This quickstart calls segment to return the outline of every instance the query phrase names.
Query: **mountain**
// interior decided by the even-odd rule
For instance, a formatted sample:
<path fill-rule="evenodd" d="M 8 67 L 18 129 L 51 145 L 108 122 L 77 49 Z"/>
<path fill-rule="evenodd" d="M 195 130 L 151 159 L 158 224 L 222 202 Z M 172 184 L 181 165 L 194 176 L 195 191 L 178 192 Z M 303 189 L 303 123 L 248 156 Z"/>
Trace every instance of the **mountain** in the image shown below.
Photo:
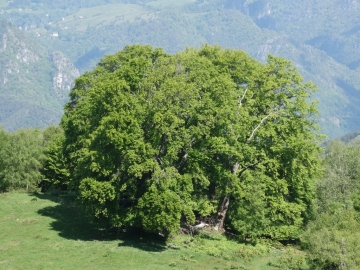
<path fill-rule="evenodd" d="M 320 117 L 318 122 L 329 137 L 338 137 L 349 132 L 360 130 L 360 54 L 358 53 L 360 41 L 360 1 L 346 0 L 289 1 L 271 0 L 159 0 L 155 1 L 119 0 L 76 1 L 72 0 L 55 1 L 13 0 L 2 7 L 2 17 L 13 24 L 43 48 L 42 53 L 47 62 L 41 66 L 48 71 L 45 76 L 53 75 L 55 67 L 50 56 L 55 51 L 67 58 L 82 72 L 91 69 L 103 55 L 117 52 L 128 44 L 139 43 L 162 47 L 170 53 L 182 50 L 187 46 L 199 47 L 202 43 L 218 44 L 224 47 L 242 49 L 261 61 L 266 61 L 267 54 L 272 54 L 290 59 L 306 79 L 314 82 L 320 88 L 313 98 L 319 100 Z M 42 84 L 41 94 L 53 95 L 47 100 L 60 105 L 56 107 L 58 120 L 62 112 L 60 106 L 65 100 L 66 87 L 54 91 L 52 78 L 47 77 Z M 71 78 L 76 77 L 76 72 L 64 73 L 73 74 L 66 79 L 69 87 Z M 67 70 L 76 70 L 69 64 Z M 0 122 L 4 119 L 1 111 Z M 50 122 L 44 117 L 43 123 Z M 11 106 L 16 107 L 16 102 Z"/>
<path fill-rule="evenodd" d="M 26 36 L 23 32 L 6 22 L 1 20 L 0 27 L 0 123 L 6 130 L 13 131 L 20 128 L 31 127 L 44 127 L 53 124 L 58 124 L 60 118 L 62 114 L 62 108 L 67 99 L 69 91 L 73 83 L 75 77 L 79 76 L 79 72 L 71 62 L 60 52 L 54 52 L 50 54 L 38 44 Z"/>

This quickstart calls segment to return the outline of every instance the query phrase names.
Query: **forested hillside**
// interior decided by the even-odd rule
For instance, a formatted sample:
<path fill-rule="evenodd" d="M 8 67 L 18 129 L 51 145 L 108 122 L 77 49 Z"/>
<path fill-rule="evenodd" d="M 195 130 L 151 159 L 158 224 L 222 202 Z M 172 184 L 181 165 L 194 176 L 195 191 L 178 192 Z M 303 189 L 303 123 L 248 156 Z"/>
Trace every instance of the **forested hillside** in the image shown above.
<path fill-rule="evenodd" d="M 314 2 L 309 0 L 298 2 L 286 2 L 278 0 L 225 0 L 137 1 L 124 0 L 110 1 L 47 1 L 15 0 L 11 2 L 2 1 L 2 17 L 16 26 L 51 54 L 55 51 L 61 52 L 82 72 L 90 70 L 104 54 L 114 53 L 128 44 L 139 43 L 162 47 L 168 52 L 174 53 L 183 49 L 187 46 L 198 47 L 203 43 L 218 44 L 224 47 L 242 49 L 261 61 L 265 61 L 269 53 L 292 60 L 303 76 L 308 80 L 312 80 L 321 90 L 313 97 L 320 100 L 319 106 L 320 112 L 319 122 L 328 136 L 334 137 L 360 129 L 359 84 L 359 71 L 360 58 L 358 52 L 358 47 L 360 36 L 360 20 L 357 15 L 360 8 L 358 1 L 323 0 Z M 51 80 L 47 71 L 47 83 L 40 83 L 47 91 L 51 91 Z M 58 122 L 62 111 L 60 105 L 53 107 L 56 112 Z M 47 105 L 55 102 L 56 97 L 46 98 Z M 39 125 L 36 117 L 31 117 L 31 125 Z M 0 119 L 9 119 L 7 115 Z"/>
<path fill-rule="evenodd" d="M 45 127 L 52 124 L 57 124 L 62 114 L 62 108 L 64 103 L 68 98 L 68 94 L 75 77 L 79 76 L 79 72 L 71 62 L 59 51 L 55 52 L 49 53 L 33 40 L 29 38 L 21 31 L 8 23 L 4 21 L 0 20 L 0 63 L 1 69 L 0 77 L 1 81 L 0 92 L 0 122 L 3 127 L 9 131 L 13 131 L 19 128 L 32 127 Z"/>

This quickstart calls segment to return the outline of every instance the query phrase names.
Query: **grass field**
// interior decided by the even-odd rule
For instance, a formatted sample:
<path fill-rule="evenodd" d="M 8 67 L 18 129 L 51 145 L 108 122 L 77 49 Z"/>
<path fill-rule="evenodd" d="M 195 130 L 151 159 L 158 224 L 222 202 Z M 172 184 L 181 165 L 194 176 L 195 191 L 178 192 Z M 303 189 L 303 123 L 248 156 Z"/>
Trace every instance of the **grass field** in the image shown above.
<path fill-rule="evenodd" d="M 227 240 L 221 235 L 188 237 L 180 236 L 173 238 L 167 243 L 159 236 L 152 236 L 141 233 L 126 233 L 122 231 L 110 231 L 101 229 L 88 221 L 80 208 L 71 197 L 42 194 L 7 193 L 0 196 L 0 269 L 265 269 L 279 269 L 268 265 L 269 261 L 276 261 L 286 253 L 270 249 L 260 254 L 252 254 L 254 247 Z M 168 248 L 176 244 L 180 249 Z"/>
<path fill-rule="evenodd" d="M 155 0 L 157 1 L 152 1 L 147 3 L 148 6 L 150 6 L 158 8 L 162 8 L 170 6 L 183 6 L 183 5 L 196 2 L 196 0 Z"/>
<path fill-rule="evenodd" d="M 65 17 L 61 24 L 64 26 L 70 27 L 78 31 L 85 31 L 89 27 L 95 27 L 95 26 L 119 23 L 126 21 L 132 21 L 138 18 L 145 19 L 154 18 L 156 14 L 153 9 L 161 9 L 172 6 L 177 7 L 194 2 L 196 0 L 159 0 L 150 2 L 145 5 L 127 4 L 118 3 L 92 7 L 93 8 L 84 8 L 69 16 Z"/>
<path fill-rule="evenodd" d="M 93 26 L 104 25 L 112 23 L 117 20 L 126 21 L 131 21 L 138 17 L 146 16 L 145 15 L 150 12 L 145 8 L 139 5 L 131 4 L 111 4 L 107 5 L 97 6 L 90 8 L 84 8 L 69 16 L 65 17 L 62 23 L 64 26 L 73 27 L 78 31 L 85 31 L 88 26 L 93 27 Z"/>

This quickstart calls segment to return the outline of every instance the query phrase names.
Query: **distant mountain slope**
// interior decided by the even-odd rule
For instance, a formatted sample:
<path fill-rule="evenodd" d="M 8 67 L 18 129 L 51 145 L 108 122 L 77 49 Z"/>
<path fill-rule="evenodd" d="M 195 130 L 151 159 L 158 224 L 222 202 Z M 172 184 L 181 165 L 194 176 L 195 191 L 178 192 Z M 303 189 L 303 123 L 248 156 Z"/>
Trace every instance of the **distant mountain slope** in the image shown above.
<path fill-rule="evenodd" d="M 68 0 L 59 2 L 53 1 L 13 1 L 3 10 L 3 17 L 14 23 L 49 51 L 60 51 L 74 63 L 82 72 L 91 69 L 104 54 L 114 53 L 128 44 L 137 43 L 163 47 L 167 52 L 176 52 L 188 46 L 198 47 L 203 43 L 217 44 L 227 47 L 243 49 L 256 58 L 265 61 L 267 54 L 272 54 L 290 59 L 307 80 L 311 80 L 318 85 L 320 90 L 314 97 L 320 101 L 320 123 L 325 133 L 331 137 L 338 137 L 346 133 L 360 129 L 360 56 L 359 52 L 360 36 L 360 1 L 344 0 L 309 0 L 299 1 L 263 0 L 160 0 L 153 1 L 121 0 L 82 1 Z"/>
<path fill-rule="evenodd" d="M 75 67 L 60 52 L 54 53 L 50 56 L 46 50 L 27 37 L 23 32 L 4 21 L 0 20 L 0 123 L 7 130 L 12 131 L 22 127 L 44 127 L 51 124 L 57 124 L 62 114 L 62 108 L 74 79 L 79 74 Z"/>
<path fill-rule="evenodd" d="M 358 52 L 360 40 L 360 2 L 352 0 L 333 0 L 329 1 L 321 0 L 315 1 L 311 0 L 293 1 L 271 0 L 258 0 L 254 1 L 238 0 L 225 0 L 225 7 L 237 9 L 244 13 L 249 15 L 259 27 L 266 28 L 285 33 L 295 40 L 299 42 L 305 43 L 324 51 L 330 56 L 340 63 L 347 65 L 350 69 L 357 69 L 360 65 L 360 55 Z"/>

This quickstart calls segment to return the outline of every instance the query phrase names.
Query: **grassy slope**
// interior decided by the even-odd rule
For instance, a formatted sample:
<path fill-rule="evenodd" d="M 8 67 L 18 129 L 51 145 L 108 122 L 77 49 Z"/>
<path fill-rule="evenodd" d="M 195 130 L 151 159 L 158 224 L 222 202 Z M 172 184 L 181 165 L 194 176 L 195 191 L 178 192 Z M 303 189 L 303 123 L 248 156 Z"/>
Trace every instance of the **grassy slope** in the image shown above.
<path fill-rule="evenodd" d="M 195 244 L 187 249 L 183 248 L 179 250 L 167 249 L 164 242 L 160 239 L 140 234 L 111 233 L 100 229 L 88 222 L 80 208 L 73 203 L 60 203 L 61 197 L 46 195 L 33 195 L 14 193 L 0 194 L 0 269 L 170 269 L 277 269 L 267 265 L 269 261 L 273 261 L 280 256 L 282 252 L 271 251 L 246 262 L 238 258 L 225 259 L 215 255 L 210 256 L 203 252 L 200 243 L 205 247 L 218 247 L 225 245 L 226 250 L 237 249 L 244 245 L 217 237 L 210 239 L 205 238 Z"/>
<path fill-rule="evenodd" d="M 82 8 L 75 13 L 63 18 L 63 21 L 54 22 L 54 24 L 63 29 L 67 27 L 76 31 L 86 31 L 88 27 L 97 27 L 116 23 L 117 24 L 126 22 L 132 22 L 136 19 L 151 19 L 156 17 L 156 12 L 154 12 L 153 8 L 158 9 L 162 9 L 171 6 L 181 6 L 195 1 L 193 0 L 162 0 L 150 2 L 145 6 L 143 5 L 117 3 L 99 6 L 95 6 L 90 8 Z"/>
<path fill-rule="evenodd" d="M 94 27 L 100 25 L 104 25 L 109 24 L 116 20 L 125 21 L 130 21 L 134 20 L 137 16 L 144 16 L 148 11 L 144 8 L 138 5 L 128 4 L 109 4 L 111 5 L 106 5 L 80 9 L 79 11 L 69 16 L 64 18 L 63 26 L 75 27 L 76 31 L 85 31 L 89 27 Z"/>
<path fill-rule="evenodd" d="M 150 6 L 158 8 L 162 8 L 170 6 L 181 6 L 187 4 L 196 2 L 196 0 L 156 0 L 154 1 L 148 2 L 147 5 Z"/>

